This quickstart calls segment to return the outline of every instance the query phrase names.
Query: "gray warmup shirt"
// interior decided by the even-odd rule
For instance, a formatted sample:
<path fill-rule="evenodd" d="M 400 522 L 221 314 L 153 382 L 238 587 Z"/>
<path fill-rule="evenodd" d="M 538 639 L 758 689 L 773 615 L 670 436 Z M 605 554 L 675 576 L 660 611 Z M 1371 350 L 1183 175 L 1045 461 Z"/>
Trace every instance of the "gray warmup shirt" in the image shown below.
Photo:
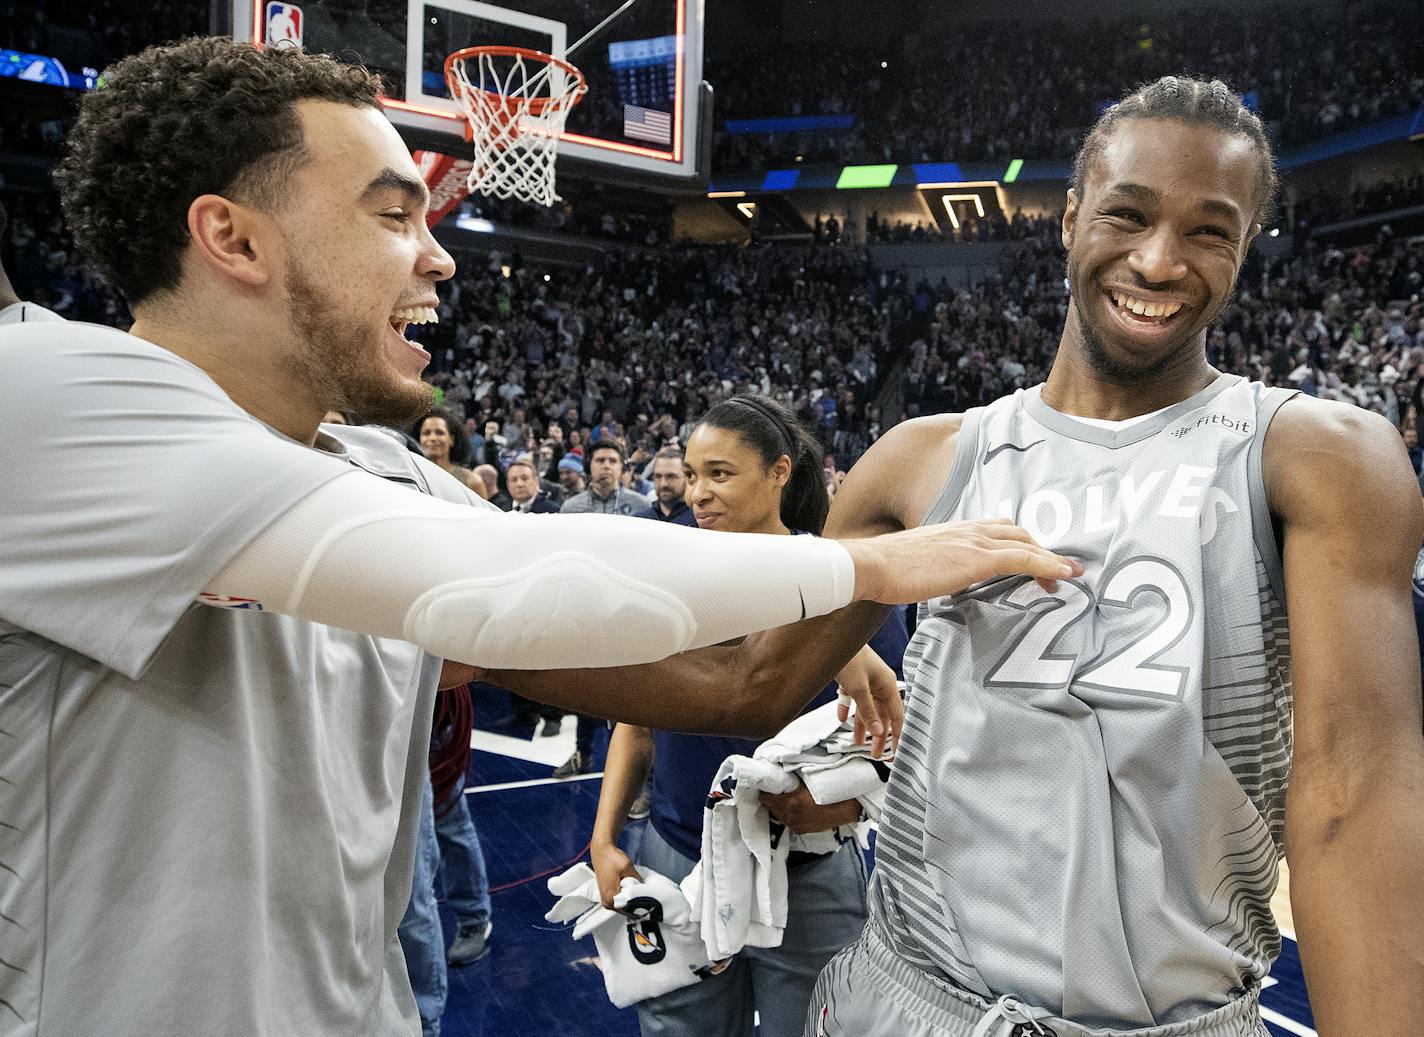
<path fill-rule="evenodd" d="M 373 638 L 202 596 L 209 581 L 268 524 L 324 483 L 362 468 L 458 503 L 476 500 L 456 482 L 377 431 L 324 426 L 316 451 L 282 437 L 239 409 L 201 369 L 152 344 L 110 329 L 74 323 L 22 324 L 0 330 L 0 494 L 0 1035 L 7 1037 L 205 1037 L 418 1035 L 420 1027 L 395 932 L 409 899 L 420 796 L 439 661 L 406 642 Z"/>
<path fill-rule="evenodd" d="M 1145 1027 L 1186 1020 L 1225 1004 L 1266 974 L 1280 947 L 1269 904 L 1277 879 L 1291 747 L 1289 653 L 1282 573 L 1261 479 L 1261 443 L 1274 410 L 1292 394 L 1224 375 L 1193 397 L 1125 429 L 1096 428 L 1054 412 L 1030 389 L 966 413 L 949 482 L 924 522 L 1013 516 L 1044 545 L 1084 561 L 1086 574 L 1050 595 L 1031 579 L 1009 578 L 926 604 L 904 663 L 910 690 L 903 738 L 890 781 L 871 892 L 871 924 L 901 958 L 931 976 L 992 998 L 1009 994 L 1087 1027 Z"/>

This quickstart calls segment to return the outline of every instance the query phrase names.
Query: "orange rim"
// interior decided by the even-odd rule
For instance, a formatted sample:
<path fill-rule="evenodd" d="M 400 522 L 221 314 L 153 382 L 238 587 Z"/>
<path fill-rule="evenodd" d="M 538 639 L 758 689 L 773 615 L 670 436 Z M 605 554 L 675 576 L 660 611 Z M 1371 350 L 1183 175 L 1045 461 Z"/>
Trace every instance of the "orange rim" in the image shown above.
<path fill-rule="evenodd" d="M 453 74 L 456 62 L 466 61 L 484 56 L 497 57 L 521 57 L 559 68 L 574 79 L 576 85 L 564 95 L 569 107 L 577 106 L 586 90 L 586 77 L 578 68 L 566 61 L 535 49 L 511 46 L 477 46 L 461 49 L 448 56 L 444 66 L 446 81 L 452 95 L 462 92 L 466 89 Z M 496 105 L 512 116 L 518 110 L 510 95 L 471 86 L 483 93 Z M 526 105 L 529 113 L 538 117 L 557 98 L 551 97 L 518 98 L 518 103 Z"/>

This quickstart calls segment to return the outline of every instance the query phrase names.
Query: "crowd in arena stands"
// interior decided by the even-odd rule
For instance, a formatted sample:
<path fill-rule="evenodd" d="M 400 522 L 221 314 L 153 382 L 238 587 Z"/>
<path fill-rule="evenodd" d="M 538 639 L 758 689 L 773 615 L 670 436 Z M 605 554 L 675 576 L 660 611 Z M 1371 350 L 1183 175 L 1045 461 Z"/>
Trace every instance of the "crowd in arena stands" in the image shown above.
<path fill-rule="evenodd" d="M 1309 197 L 1291 208 L 1291 221 L 1296 233 L 1307 233 L 1313 229 L 1364 215 L 1385 213 L 1424 205 L 1424 174 L 1415 174 L 1408 177 L 1384 180 L 1366 187 L 1357 187 L 1348 194 L 1326 193 Z"/>
<path fill-rule="evenodd" d="M 878 211 L 872 211 L 865 219 L 865 243 L 916 243 L 941 241 L 984 242 L 1019 241 L 1056 233 L 1061 224 L 1061 216 L 1028 216 L 1016 209 L 1011 217 L 1007 218 L 997 211 L 982 218 L 970 217 L 962 219 L 958 228 L 947 229 L 920 219 L 912 225 L 906 220 L 889 221 L 880 217 Z"/>
<path fill-rule="evenodd" d="M 446 405 L 465 414 L 480 449 L 503 465 L 521 453 L 542 454 L 546 474 L 568 452 L 582 457 L 589 444 L 611 436 L 636 464 L 672 441 L 684 441 L 691 422 L 720 397 L 746 388 L 776 396 L 815 423 L 828 450 L 853 459 L 882 431 L 874 401 L 892 327 L 905 319 L 909 299 L 873 275 L 863 250 L 852 249 L 759 247 L 631 249 L 609 254 L 602 268 L 542 271 L 516 264 L 471 264 L 444 292 L 440 322 L 423 340 L 441 367 L 431 378 L 443 391 Z"/>
<path fill-rule="evenodd" d="M 462 215 L 485 219 L 500 225 L 557 234 L 569 234 L 604 240 L 613 240 L 653 247 L 671 240 L 670 220 L 666 214 L 652 215 L 612 211 L 595 198 L 585 197 L 577 190 L 572 190 L 549 207 L 507 199 L 474 195 L 461 205 Z"/>
<path fill-rule="evenodd" d="M 19 0 L 0 6 L 0 47 L 58 58 L 73 72 L 88 66 L 101 71 L 107 65 L 150 44 L 209 32 L 209 5 L 183 0 L 98 0 Z"/>
<path fill-rule="evenodd" d="M 7 190 L 0 182 L 0 196 L 8 215 L 8 225 L 0 241 L 0 262 L 23 297 L 39 302 L 69 318 L 126 328 L 132 322 L 128 308 L 121 295 L 112 289 L 103 277 L 79 258 L 75 245 L 65 225 L 55 192 Z"/>
<path fill-rule="evenodd" d="M 770 39 L 768 49 L 708 55 L 707 75 L 719 94 L 713 172 L 818 163 L 961 161 L 1070 157 L 1103 103 L 1164 74 L 1190 73 L 1221 78 L 1238 92 L 1254 93 L 1258 112 L 1287 148 L 1424 105 L 1424 7 L 1418 4 L 1376 5 L 1364 8 L 1294 6 L 1289 10 L 1183 9 L 1147 20 L 1129 13 L 1112 19 L 1027 26 L 1005 21 L 906 35 L 902 46 L 843 48 Z M 857 118 L 854 129 L 826 134 L 735 135 L 724 132 L 725 119 L 849 113 Z"/>
<path fill-rule="evenodd" d="M 1042 380 L 1051 362 L 1067 302 L 1057 221 L 1037 218 L 1001 255 L 1001 272 L 970 289 L 907 282 L 903 275 L 873 269 L 865 250 L 840 242 L 793 246 L 616 248 L 599 267 L 542 270 L 514 260 L 462 255 L 458 277 L 442 287 L 441 324 L 422 329 L 422 340 L 436 358 L 431 377 L 454 416 L 462 455 L 500 492 L 509 463 L 529 454 L 549 489 L 578 483 L 593 442 L 615 440 L 628 458 L 626 488 L 646 494 L 648 464 L 660 448 L 685 442 L 692 422 L 719 398 L 748 389 L 783 399 L 818 430 L 832 471 L 845 470 L 891 423 L 916 414 L 961 410 Z M 1385 226 L 1370 244 L 1346 247 L 1300 235 L 1293 254 L 1270 259 L 1253 252 L 1234 297 L 1209 337 L 1209 358 L 1218 368 L 1379 411 L 1400 427 L 1418 464 L 1417 422 L 1424 360 L 1424 243 L 1395 235 Z M 0 254 L 21 293 L 72 318 L 126 327 L 129 313 L 118 295 L 77 259 L 52 194 L 0 190 L 11 217 Z M 1408 185 L 1358 193 L 1392 204 Z M 880 400 L 903 400 L 903 413 L 880 414 Z"/>
<path fill-rule="evenodd" d="M 716 135 L 714 172 L 803 163 L 1067 158 L 1105 101 L 1162 74 L 1190 72 L 1221 77 L 1237 91 L 1249 94 L 1280 145 L 1288 147 L 1421 107 L 1424 97 L 1424 9 L 1420 4 L 1377 4 L 1361 7 L 1291 7 L 1288 11 L 1185 8 L 1148 19 L 1136 15 L 1029 26 L 1006 21 L 907 32 L 898 45 L 845 48 L 768 36 L 765 47 L 707 53 L 706 75 L 717 91 L 717 120 L 783 115 L 850 114 L 856 118 L 854 129 L 826 134 Z M 55 56 L 76 68 L 103 66 L 148 44 L 208 30 L 208 9 L 178 0 L 24 0 L 0 7 L 0 46 Z M 63 133 L 29 122 L 16 142 L 17 127 L 0 126 L 0 143 L 56 147 Z M 597 7 L 580 0 L 579 18 L 593 18 Z M 590 104 L 580 118 L 601 120 Z M 549 0 L 566 13 L 571 0 Z M 615 104 L 606 119 L 622 119 Z"/>

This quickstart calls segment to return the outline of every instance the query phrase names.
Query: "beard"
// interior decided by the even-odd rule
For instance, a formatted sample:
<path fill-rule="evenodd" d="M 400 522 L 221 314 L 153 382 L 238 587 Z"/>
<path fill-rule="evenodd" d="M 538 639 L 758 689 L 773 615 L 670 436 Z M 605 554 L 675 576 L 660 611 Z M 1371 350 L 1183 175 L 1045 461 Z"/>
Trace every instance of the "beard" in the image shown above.
<path fill-rule="evenodd" d="M 435 389 L 423 382 L 408 383 L 387 369 L 384 360 L 385 345 L 380 335 L 373 336 L 358 319 L 350 315 L 292 260 L 284 271 L 284 283 L 292 309 L 292 322 L 297 335 L 297 351 L 286 359 L 287 369 L 309 387 L 319 405 L 328 409 L 355 412 L 362 421 L 398 427 L 409 425 L 432 407 Z"/>
<path fill-rule="evenodd" d="M 1074 302 L 1068 319 L 1076 320 L 1083 359 L 1109 384 L 1128 386 L 1152 383 L 1166 371 L 1182 363 L 1182 345 L 1136 363 L 1112 354 L 1089 317 L 1090 307 L 1082 286 L 1082 279 L 1075 267 L 1070 253 L 1066 268 L 1070 299 Z M 1193 352 L 1200 348 L 1205 329 L 1201 329 L 1187 337 L 1183 345 Z M 1089 286 L 1088 293 L 1096 290 Z"/>

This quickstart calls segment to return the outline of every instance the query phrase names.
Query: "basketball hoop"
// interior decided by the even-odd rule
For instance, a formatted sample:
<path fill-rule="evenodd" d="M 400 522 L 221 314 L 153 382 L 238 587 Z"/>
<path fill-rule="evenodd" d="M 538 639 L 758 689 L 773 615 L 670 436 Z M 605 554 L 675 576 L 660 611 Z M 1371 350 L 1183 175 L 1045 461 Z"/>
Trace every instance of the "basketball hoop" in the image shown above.
<path fill-rule="evenodd" d="M 551 207 L 556 200 L 554 162 L 558 141 L 569 113 L 587 91 L 586 77 L 571 63 L 536 50 L 509 46 L 476 46 L 451 53 L 445 64 L 446 83 L 467 118 L 466 138 L 474 147 L 474 160 L 468 179 L 469 191 L 507 199 L 514 198 Z"/>

